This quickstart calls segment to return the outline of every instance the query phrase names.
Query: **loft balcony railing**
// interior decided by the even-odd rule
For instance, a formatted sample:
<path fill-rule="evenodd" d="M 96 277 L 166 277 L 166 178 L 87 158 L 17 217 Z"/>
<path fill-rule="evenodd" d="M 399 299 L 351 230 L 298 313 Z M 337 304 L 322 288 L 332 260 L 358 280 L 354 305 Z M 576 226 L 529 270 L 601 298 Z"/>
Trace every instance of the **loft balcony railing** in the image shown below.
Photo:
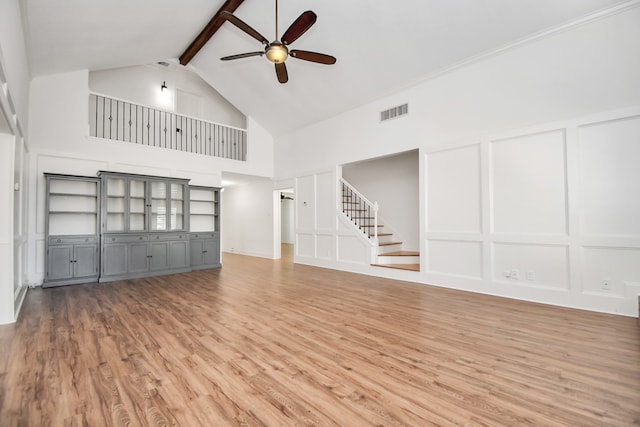
<path fill-rule="evenodd" d="M 198 154 L 242 161 L 246 161 L 247 141 L 246 130 L 223 125 L 117 99 L 94 93 L 89 94 L 89 114 L 90 136 Z"/>

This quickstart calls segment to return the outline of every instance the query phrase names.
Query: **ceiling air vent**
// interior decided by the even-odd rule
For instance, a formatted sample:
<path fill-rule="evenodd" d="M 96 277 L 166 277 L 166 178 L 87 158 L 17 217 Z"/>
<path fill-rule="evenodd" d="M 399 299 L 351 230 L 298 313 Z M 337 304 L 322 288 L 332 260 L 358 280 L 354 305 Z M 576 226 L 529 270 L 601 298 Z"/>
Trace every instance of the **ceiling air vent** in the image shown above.
<path fill-rule="evenodd" d="M 385 110 L 380 113 L 380 120 L 381 122 L 396 118 L 408 114 L 408 104 L 405 104 L 398 106 Z"/>

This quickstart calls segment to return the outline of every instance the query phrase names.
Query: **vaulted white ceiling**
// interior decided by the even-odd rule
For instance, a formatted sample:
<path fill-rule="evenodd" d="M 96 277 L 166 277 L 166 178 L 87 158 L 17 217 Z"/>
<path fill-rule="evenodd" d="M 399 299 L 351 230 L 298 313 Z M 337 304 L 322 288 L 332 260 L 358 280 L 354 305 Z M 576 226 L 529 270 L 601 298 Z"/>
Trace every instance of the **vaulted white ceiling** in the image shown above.
<path fill-rule="evenodd" d="M 290 58 L 286 62 L 290 81 L 284 85 L 277 82 L 273 65 L 262 56 L 224 62 L 218 59 L 223 56 L 262 50 L 262 45 L 229 23 L 225 23 L 188 65 L 239 109 L 276 135 L 319 121 L 386 95 L 458 63 L 601 10 L 628 2 L 617 0 L 401 0 L 389 1 L 353 0 L 279 0 L 279 35 L 305 10 L 312 10 L 319 16 L 316 24 L 293 44 L 293 48 L 328 53 L 338 58 L 335 65 L 327 66 Z M 85 0 L 24 0 L 26 37 L 32 71 L 36 76 L 80 69 L 96 70 L 153 63 L 170 60 L 175 61 L 225 1 L 221 0 L 127 0 L 89 1 Z M 275 0 L 247 0 L 233 13 L 269 39 L 275 39 Z"/>

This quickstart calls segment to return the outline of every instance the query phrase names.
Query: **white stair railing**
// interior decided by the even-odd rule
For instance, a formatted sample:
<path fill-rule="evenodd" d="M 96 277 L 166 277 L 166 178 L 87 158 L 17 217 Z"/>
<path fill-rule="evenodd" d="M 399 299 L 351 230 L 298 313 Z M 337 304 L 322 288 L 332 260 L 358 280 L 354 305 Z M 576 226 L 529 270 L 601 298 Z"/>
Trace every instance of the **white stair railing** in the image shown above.
<path fill-rule="evenodd" d="M 339 178 L 341 186 L 341 203 L 343 212 L 363 233 L 370 240 L 373 245 L 378 246 L 378 227 L 378 203 L 370 201 L 343 178 Z"/>

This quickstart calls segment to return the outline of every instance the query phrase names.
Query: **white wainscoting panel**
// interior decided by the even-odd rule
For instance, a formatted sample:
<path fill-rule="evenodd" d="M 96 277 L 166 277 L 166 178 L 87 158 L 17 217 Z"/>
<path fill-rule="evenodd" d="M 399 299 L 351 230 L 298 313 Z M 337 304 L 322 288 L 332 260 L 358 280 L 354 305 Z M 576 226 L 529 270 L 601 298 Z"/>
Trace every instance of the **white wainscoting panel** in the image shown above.
<path fill-rule="evenodd" d="M 42 237 L 42 239 L 37 239 L 35 242 L 36 269 L 36 273 L 39 274 L 41 280 L 44 279 L 45 254 L 45 241 Z"/>
<path fill-rule="evenodd" d="M 316 190 L 317 200 L 321 200 L 325 201 L 331 200 L 335 201 L 336 183 L 335 173 L 331 172 L 321 173 L 316 175 Z M 318 203 L 316 215 L 317 217 L 317 228 L 335 230 L 336 226 L 336 202 L 332 203 Z"/>
<path fill-rule="evenodd" d="M 569 289 L 569 264 L 568 247 L 559 245 L 536 245 L 501 243 L 494 243 L 493 248 L 494 260 L 493 273 L 495 281 L 505 281 L 532 286 L 541 286 L 562 289 Z M 505 277 L 505 272 L 509 272 L 510 278 Z M 517 273 L 517 278 L 513 276 Z"/>
<path fill-rule="evenodd" d="M 350 263 L 369 264 L 368 253 L 369 253 L 365 243 L 356 235 L 338 235 L 338 261 Z"/>
<path fill-rule="evenodd" d="M 296 236 L 296 242 L 294 246 L 297 256 L 308 257 L 315 257 L 315 250 L 314 252 L 315 245 L 315 239 L 313 234 L 299 233 Z"/>
<path fill-rule="evenodd" d="M 465 147 L 430 153 L 426 156 L 427 176 L 426 198 L 427 202 L 427 230 L 431 232 L 458 232 L 465 233 L 481 231 L 480 144 Z"/>
<path fill-rule="evenodd" d="M 316 249 L 317 257 L 323 259 L 334 259 L 336 243 L 335 245 L 335 236 L 332 234 L 320 234 L 320 233 L 316 235 L 317 247 Z"/>
<path fill-rule="evenodd" d="M 609 235 L 640 236 L 640 115 L 631 118 L 609 121 L 580 127 L 578 131 L 582 182 L 584 187 L 583 196 L 583 232 L 587 235 Z"/>
<path fill-rule="evenodd" d="M 565 130 L 555 130 L 546 132 L 493 141 L 491 145 L 491 159 L 492 207 L 493 231 L 497 233 L 542 233 L 556 235 L 567 235 L 567 187 Z"/>
<path fill-rule="evenodd" d="M 582 290 L 587 293 L 595 293 L 612 296 L 616 295 L 625 296 L 625 282 L 640 282 L 640 249 L 622 248 L 585 247 L 583 252 L 584 260 L 584 274 L 582 280 Z M 607 281 L 609 286 L 603 286 L 603 281 Z"/>
<path fill-rule="evenodd" d="M 315 214 L 314 210 L 315 202 L 314 175 L 306 175 L 296 179 L 295 199 L 296 205 L 296 227 L 300 229 L 313 229 L 315 226 Z"/>
<path fill-rule="evenodd" d="M 427 244 L 428 256 L 427 267 L 429 272 L 448 274 L 473 278 L 482 279 L 483 273 L 483 269 L 482 242 L 431 240 Z"/>

